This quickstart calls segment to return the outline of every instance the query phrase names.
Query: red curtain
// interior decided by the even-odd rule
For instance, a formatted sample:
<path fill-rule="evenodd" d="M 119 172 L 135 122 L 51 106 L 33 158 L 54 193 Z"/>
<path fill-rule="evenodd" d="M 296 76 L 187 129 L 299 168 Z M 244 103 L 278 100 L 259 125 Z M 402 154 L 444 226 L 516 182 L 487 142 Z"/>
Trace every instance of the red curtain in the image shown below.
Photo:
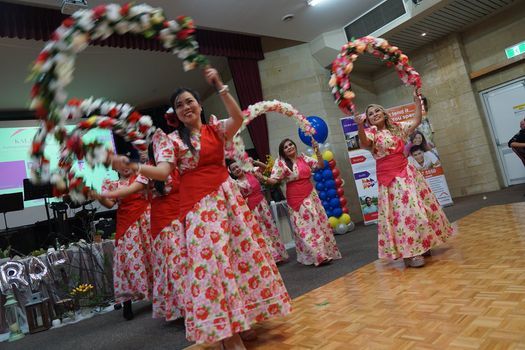
<path fill-rule="evenodd" d="M 252 104 L 263 100 L 259 70 L 257 60 L 238 58 L 228 58 L 229 66 L 236 89 L 241 108 L 244 109 Z M 261 115 L 252 121 L 248 126 L 248 130 L 259 158 L 264 162 L 266 155 L 270 154 L 267 123 L 265 115 Z"/>
<path fill-rule="evenodd" d="M 257 61 L 264 58 L 260 37 L 201 29 L 197 29 L 196 36 L 199 46 L 199 51 L 205 55 L 220 56 L 227 57 L 241 107 L 245 108 L 249 105 L 263 100 L 261 83 Z M 52 33 L 67 16 L 62 14 L 59 10 L 2 2 L 0 0 L 0 37 L 41 40 L 48 40 Z M 131 34 L 124 35 L 113 35 L 106 40 L 93 42 L 92 45 L 155 51 L 165 51 L 159 41 L 154 39 L 146 39 L 142 36 Z M 249 125 L 248 129 L 258 155 L 262 161 L 269 152 L 268 130 L 265 116 L 260 116 Z"/>

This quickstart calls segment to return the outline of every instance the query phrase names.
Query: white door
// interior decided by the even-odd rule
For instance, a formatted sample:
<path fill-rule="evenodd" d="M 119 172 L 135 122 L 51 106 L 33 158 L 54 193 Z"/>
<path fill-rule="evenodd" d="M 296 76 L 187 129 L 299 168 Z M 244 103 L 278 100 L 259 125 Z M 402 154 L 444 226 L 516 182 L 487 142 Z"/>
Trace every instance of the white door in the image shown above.
<path fill-rule="evenodd" d="M 505 180 L 507 186 L 521 183 L 525 183 L 525 168 L 523 164 L 516 154 L 509 148 L 507 144 L 510 138 L 520 130 L 520 122 L 525 116 L 525 79 L 522 79 L 501 85 L 497 87 L 481 92 L 481 96 L 484 103 L 485 110 L 488 117 L 493 139 L 497 149 L 499 160 Z"/>

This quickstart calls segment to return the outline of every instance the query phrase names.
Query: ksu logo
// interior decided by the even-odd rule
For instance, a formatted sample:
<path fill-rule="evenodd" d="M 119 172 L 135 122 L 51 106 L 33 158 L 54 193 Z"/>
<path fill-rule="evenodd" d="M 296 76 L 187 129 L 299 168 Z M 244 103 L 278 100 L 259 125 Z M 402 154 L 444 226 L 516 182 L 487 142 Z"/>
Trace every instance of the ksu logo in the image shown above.
<path fill-rule="evenodd" d="M 363 188 L 365 189 L 370 188 L 374 186 L 375 186 L 376 183 L 377 182 L 372 179 L 364 179 L 362 180 Z"/>
<path fill-rule="evenodd" d="M 23 132 L 29 128 L 21 128 L 16 130 L 10 135 L 10 139 L 13 145 L 28 145 L 32 143 L 33 139 L 32 135 L 26 135 L 28 134 Z"/>

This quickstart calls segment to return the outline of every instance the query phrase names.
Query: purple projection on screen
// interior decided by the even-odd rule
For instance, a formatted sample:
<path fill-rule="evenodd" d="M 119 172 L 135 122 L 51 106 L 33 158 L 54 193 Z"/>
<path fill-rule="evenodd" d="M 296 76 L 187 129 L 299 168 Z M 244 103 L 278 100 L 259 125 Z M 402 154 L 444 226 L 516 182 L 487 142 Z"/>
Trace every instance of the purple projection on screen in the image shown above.
<path fill-rule="evenodd" d="M 0 177 L 0 190 L 11 189 L 20 189 L 23 185 L 23 179 L 27 178 L 26 171 L 25 160 L 19 160 L 17 161 L 0 162 L 0 174 L 3 174 Z"/>

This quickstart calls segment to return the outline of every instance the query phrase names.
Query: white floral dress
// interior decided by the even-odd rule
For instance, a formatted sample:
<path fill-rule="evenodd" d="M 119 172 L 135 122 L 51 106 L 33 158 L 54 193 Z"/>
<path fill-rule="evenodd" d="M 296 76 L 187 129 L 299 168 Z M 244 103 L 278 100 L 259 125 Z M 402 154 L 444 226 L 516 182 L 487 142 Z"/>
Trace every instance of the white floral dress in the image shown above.
<path fill-rule="evenodd" d="M 287 315 L 291 310 L 291 301 L 274 261 L 266 248 L 266 244 L 260 228 L 253 215 L 249 210 L 234 180 L 229 178 L 224 162 L 224 124 L 212 116 L 208 125 L 203 125 L 200 133 L 193 133 L 190 139 L 196 151 L 192 153 L 176 133 L 170 135 L 174 145 L 172 150 L 166 150 L 157 161 L 175 162 L 181 175 L 181 202 L 193 194 L 186 192 L 189 176 L 200 176 L 211 168 L 216 169 L 218 173 L 209 178 L 213 183 L 220 174 L 220 180 L 225 173 L 224 181 L 213 190 L 192 205 L 189 211 L 185 212 L 185 206 L 181 203 L 181 216 L 185 231 L 188 259 L 187 287 L 185 291 L 185 314 L 186 333 L 188 340 L 200 343 L 212 343 L 229 337 L 234 334 L 251 328 L 252 324 L 263 321 L 271 317 Z M 215 164 L 208 164 L 207 160 L 210 156 L 215 159 Z M 206 145 L 204 154 L 201 145 Z M 206 187 L 206 181 L 199 184 Z"/>
<path fill-rule="evenodd" d="M 318 265 L 328 260 L 340 259 L 341 255 L 337 247 L 336 242 L 325 211 L 316 191 L 312 188 L 310 194 L 304 198 L 298 209 L 294 210 L 290 204 L 288 205 L 295 236 L 295 242 L 298 262 L 307 265 Z M 288 168 L 284 160 L 280 158 L 276 161 L 272 170 L 271 178 L 280 181 L 285 181 L 287 184 L 287 201 L 292 194 L 288 184 L 295 181 L 301 180 L 305 181 L 310 178 L 311 174 L 310 169 L 315 167 L 318 162 L 312 158 L 301 154 L 294 163 L 292 170 Z M 303 161 L 309 167 L 308 171 L 300 171 L 297 163 Z"/>
<path fill-rule="evenodd" d="M 130 300 L 150 300 L 152 295 L 153 282 L 151 262 L 150 211 L 149 204 L 145 204 L 142 210 L 142 214 L 137 213 L 137 209 L 130 209 L 137 201 L 123 199 L 118 201 L 119 208 L 117 210 L 117 225 L 119 225 L 119 212 L 133 215 L 139 218 L 131 223 L 126 223 L 127 229 L 122 229 L 123 233 L 117 236 L 115 244 L 113 271 L 114 293 L 116 302 L 121 303 Z M 121 187 L 127 187 L 131 183 L 130 179 L 121 179 L 114 181 L 107 179 L 103 182 L 101 191 L 102 193 L 115 190 Z M 142 201 L 146 199 L 145 194 L 138 194 L 137 199 Z"/>
<path fill-rule="evenodd" d="M 406 162 L 406 165 L 398 175 L 393 177 L 388 185 L 379 183 L 378 190 L 378 257 L 393 259 L 413 257 L 424 253 L 430 249 L 447 240 L 454 230 L 423 176 L 415 168 L 412 164 Z M 405 164 L 403 152 L 404 142 L 408 137 L 409 123 L 394 123 L 390 129 L 379 130 L 374 126 L 366 131 L 366 136 L 372 143 L 372 154 L 379 163 L 384 157 L 395 156 L 397 163 Z M 379 179 L 382 174 L 378 166 L 377 174 Z"/>
<path fill-rule="evenodd" d="M 286 261 L 288 258 L 288 254 L 280 236 L 279 232 L 271 214 L 270 208 L 265 198 L 262 199 L 252 210 L 252 212 L 255 217 L 257 222 L 259 222 L 266 240 L 267 247 L 276 262 Z M 250 174 L 246 174 L 243 178 L 236 180 L 242 195 L 245 199 L 255 191 L 261 191 L 260 185 L 253 187 L 248 180 L 247 176 L 254 176 Z"/>
<path fill-rule="evenodd" d="M 155 188 L 152 181 L 141 175 L 137 178 L 138 182 L 148 185 L 151 192 L 151 207 L 152 249 L 151 256 L 154 282 L 152 298 L 152 313 L 154 318 L 163 318 L 170 321 L 184 316 L 183 298 L 186 281 L 185 277 L 188 266 L 186 242 L 183 229 L 179 219 L 178 200 L 178 189 L 179 183 L 178 174 L 172 173 L 165 182 L 164 189 L 164 194 L 160 194 Z M 152 139 L 155 159 L 158 163 L 164 153 L 172 151 L 173 146 L 170 139 L 161 129 L 157 129 Z"/>

